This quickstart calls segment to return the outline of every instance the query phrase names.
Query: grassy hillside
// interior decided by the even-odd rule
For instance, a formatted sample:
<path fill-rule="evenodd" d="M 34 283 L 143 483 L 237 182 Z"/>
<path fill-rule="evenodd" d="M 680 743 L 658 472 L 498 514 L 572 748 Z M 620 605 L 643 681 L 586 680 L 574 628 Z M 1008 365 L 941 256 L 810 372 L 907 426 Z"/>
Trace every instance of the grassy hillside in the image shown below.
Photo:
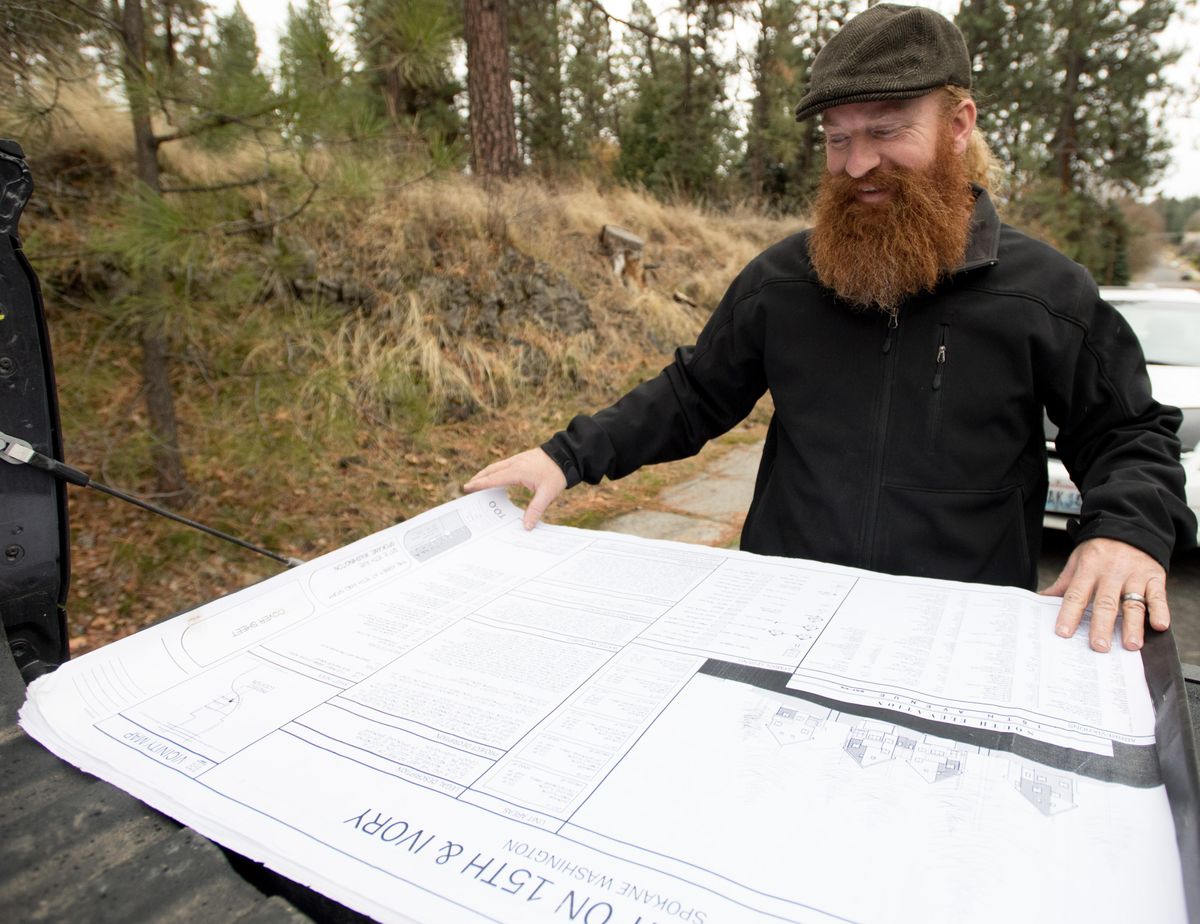
<path fill-rule="evenodd" d="M 20 226 L 28 255 L 43 281 L 58 376 L 67 460 L 106 483 L 144 495 L 154 490 L 135 331 L 142 311 L 165 304 L 172 336 L 173 382 L 193 500 L 182 509 L 193 517 L 287 553 L 307 559 L 456 496 L 464 479 L 487 462 L 541 442 L 577 412 L 599 408 L 668 361 L 675 344 L 691 341 L 734 274 L 758 249 L 801 226 L 746 211 L 711 213 L 685 204 L 668 205 L 621 186 L 527 180 L 493 189 L 395 148 L 346 148 L 296 155 L 260 145 L 220 154 L 176 145 L 163 148 L 164 187 L 222 186 L 270 173 L 266 182 L 148 199 L 135 195 L 122 114 L 103 111 L 103 100 L 82 98 L 69 115 L 16 136 L 24 147 L 38 187 Z M 87 491 L 73 491 L 73 581 L 69 606 L 74 651 L 84 650 L 273 573 L 275 564 Z M 658 469 L 606 488 L 572 490 L 549 519 L 588 525 L 643 503 L 671 474 Z M 618 279 L 597 240 L 604 224 L 616 224 L 646 239 L 644 285 Z"/>

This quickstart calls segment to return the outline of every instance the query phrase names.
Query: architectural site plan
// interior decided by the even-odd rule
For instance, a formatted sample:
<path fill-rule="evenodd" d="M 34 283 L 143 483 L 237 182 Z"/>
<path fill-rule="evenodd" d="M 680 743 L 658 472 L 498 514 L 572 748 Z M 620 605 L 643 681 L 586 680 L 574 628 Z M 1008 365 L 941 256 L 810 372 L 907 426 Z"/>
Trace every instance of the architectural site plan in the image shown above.
<path fill-rule="evenodd" d="M 381 921 L 618 924 L 720 924 L 724 922 L 1187 921 L 1183 877 L 1172 816 L 1155 752 L 1154 715 L 1138 651 L 1091 652 L 1084 629 L 1067 641 L 1052 632 L 1059 601 L 1016 589 L 897 577 L 827 565 L 543 524 L 528 532 L 502 491 L 465 497 L 67 663 L 31 686 L 20 724 L 58 756 L 138 797 L 219 843 Z"/>

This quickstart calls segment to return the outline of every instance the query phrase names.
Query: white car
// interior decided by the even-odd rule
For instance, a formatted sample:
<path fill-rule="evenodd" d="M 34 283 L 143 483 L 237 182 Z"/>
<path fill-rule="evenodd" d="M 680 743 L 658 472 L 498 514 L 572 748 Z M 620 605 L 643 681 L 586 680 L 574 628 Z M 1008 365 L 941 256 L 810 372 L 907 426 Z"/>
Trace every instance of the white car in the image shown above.
<path fill-rule="evenodd" d="M 1187 503 L 1200 518 L 1200 292 L 1190 289 L 1119 287 L 1101 287 L 1100 296 L 1119 310 L 1136 333 L 1145 355 L 1154 397 L 1164 404 L 1179 407 L 1184 413 L 1179 435 L 1182 444 L 1181 459 L 1186 475 Z M 1081 496 L 1054 448 L 1054 426 L 1047 420 L 1047 439 L 1049 486 L 1045 507 L 1044 526 L 1064 530 L 1069 518 L 1080 514 Z"/>

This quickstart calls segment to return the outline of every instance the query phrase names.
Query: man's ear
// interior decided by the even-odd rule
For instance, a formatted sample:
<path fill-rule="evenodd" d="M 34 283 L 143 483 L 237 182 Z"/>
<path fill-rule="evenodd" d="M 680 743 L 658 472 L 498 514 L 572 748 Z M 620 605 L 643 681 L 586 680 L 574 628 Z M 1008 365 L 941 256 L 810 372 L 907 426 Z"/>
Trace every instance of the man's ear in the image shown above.
<path fill-rule="evenodd" d="M 959 102 L 955 108 L 951 117 L 950 126 L 953 153 L 961 155 L 966 152 L 971 135 L 976 125 L 977 111 L 974 101 L 968 98 Z"/>

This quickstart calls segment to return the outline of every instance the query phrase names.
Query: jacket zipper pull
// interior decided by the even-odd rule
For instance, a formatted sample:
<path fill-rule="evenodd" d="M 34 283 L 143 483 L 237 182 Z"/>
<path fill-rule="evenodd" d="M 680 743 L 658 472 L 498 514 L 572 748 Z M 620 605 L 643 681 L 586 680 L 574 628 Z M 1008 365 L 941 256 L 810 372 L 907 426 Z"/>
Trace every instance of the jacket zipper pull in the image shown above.
<path fill-rule="evenodd" d="M 932 385 L 933 390 L 937 390 L 941 387 L 943 372 L 946 361 L 946 346 L 942 343 L 938 348 L 936 359 L 935 373 Z"/>
<path fill-rule="evenodd" d="M 891 348 L 893 331 L 898 328 L 898 317 L 893 313 L 889 318 L 885 340 L 883 346 L 883 354 L 888 354 Z"/>

